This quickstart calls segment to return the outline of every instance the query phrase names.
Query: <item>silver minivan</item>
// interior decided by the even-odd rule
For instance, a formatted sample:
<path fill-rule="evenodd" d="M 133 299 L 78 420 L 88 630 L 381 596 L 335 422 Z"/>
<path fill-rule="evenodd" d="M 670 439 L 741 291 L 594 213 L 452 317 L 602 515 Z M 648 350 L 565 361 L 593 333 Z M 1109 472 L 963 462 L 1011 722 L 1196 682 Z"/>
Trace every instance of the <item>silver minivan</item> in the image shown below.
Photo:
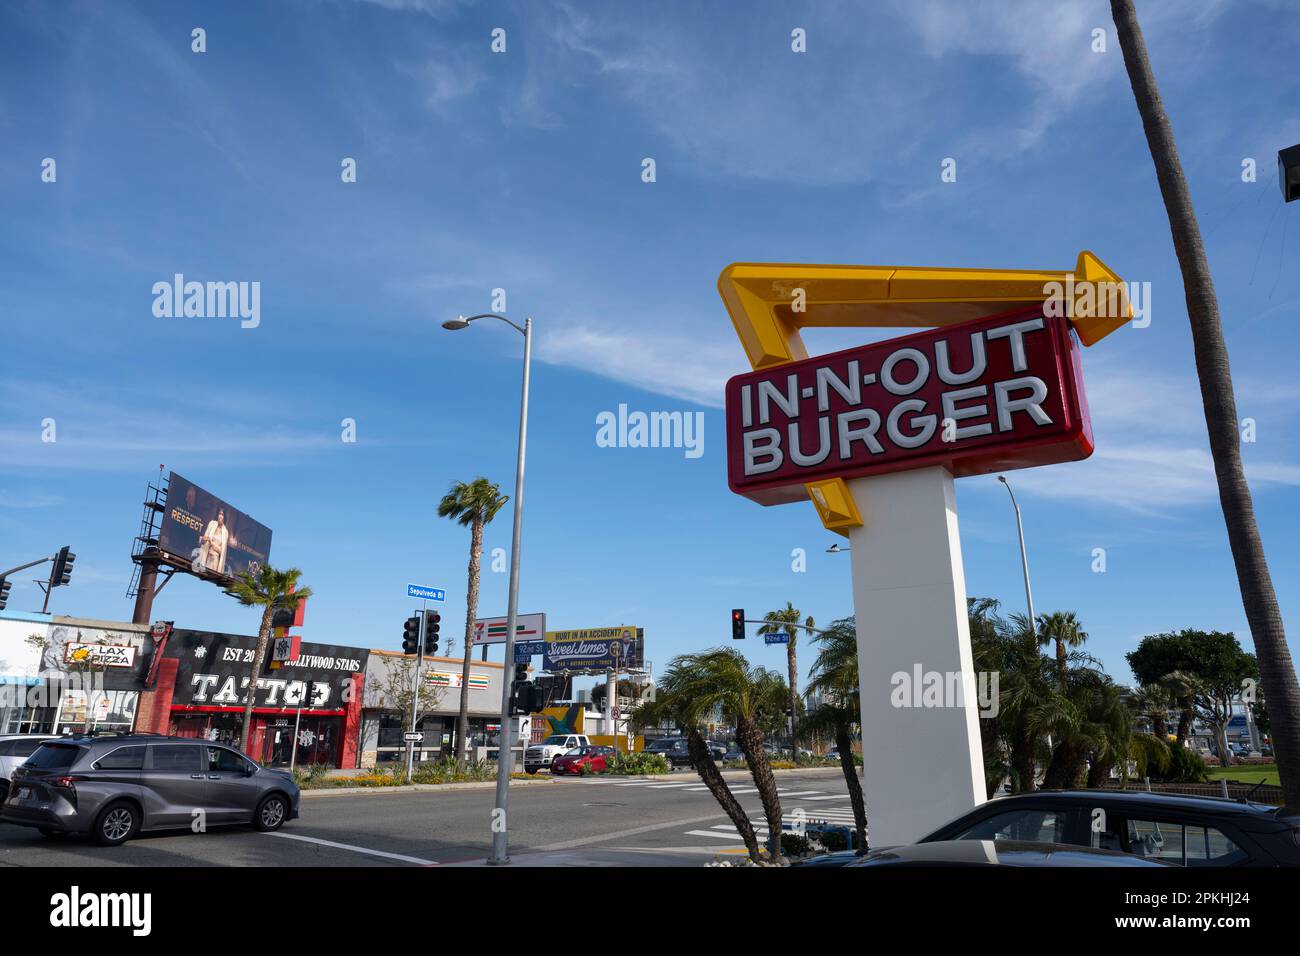
<path fill-rule="evenodd" d="M 146 735 L 64 738 L 45 742 L 14 772 L 8 797 L 0 809 L 0 820 L 35 827 L 44 835 L 85 834 L 101 845 L 119 845 L 142 831 L 188 828 L 201 833 L 209 826 L 251 824 L 259 830 L 271 832 L 298 816 L 300 792 L 289 773 L 262 767 L 232 747 L 195 739 Z"/>

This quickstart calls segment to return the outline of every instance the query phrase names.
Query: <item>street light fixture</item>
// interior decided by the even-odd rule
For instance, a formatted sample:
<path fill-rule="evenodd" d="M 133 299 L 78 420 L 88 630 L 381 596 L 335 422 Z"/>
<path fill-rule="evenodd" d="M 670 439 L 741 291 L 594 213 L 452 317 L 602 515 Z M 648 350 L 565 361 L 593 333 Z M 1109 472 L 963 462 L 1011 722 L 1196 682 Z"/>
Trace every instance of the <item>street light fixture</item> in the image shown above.
<path fill-rule="evenodd" d="M 1036 633 L 1036 622 L 1027 561 L 1027 554 L 1024 537 L 1021 511 L 1014 494 L 1005 476 L 999 474 L 998 479 L 1006 488 L 1010 496 L 1015 512 L 1018 531 L 1025 590 L 1029 617 L 1029 625 L 1031 632 Z"/>
<path fill-rule="evenodd" d="M 842 546 L 837 542 L 826 549 L 826 552 L 832 554 L 842 553 L 851 551 L 851 546 Z"/>
<path fill-rule="evenodd" d="M 508 598 L 507 629 L 504 651 L 500 732 L 498 742 L 498 761 L 493 820 L 493 853 L 488 865 L 509 864 L 507 820 L 508 788 L 512 766 L 511 703 L 512 699 L 514 644 L 516 635 L 521 531 L 524 487 L 525 460 L 531 350 L 531 317 L 526 318 L 522 327 L 499 313 L 485 313 L 468 317 L 462 316 L 442 323 L 443 328 L 452 331 L 468 328 L 471 323 L 482 318 L 494 318 L 506 323 L 524 336 L 524 347 L 521 398 Z"/>

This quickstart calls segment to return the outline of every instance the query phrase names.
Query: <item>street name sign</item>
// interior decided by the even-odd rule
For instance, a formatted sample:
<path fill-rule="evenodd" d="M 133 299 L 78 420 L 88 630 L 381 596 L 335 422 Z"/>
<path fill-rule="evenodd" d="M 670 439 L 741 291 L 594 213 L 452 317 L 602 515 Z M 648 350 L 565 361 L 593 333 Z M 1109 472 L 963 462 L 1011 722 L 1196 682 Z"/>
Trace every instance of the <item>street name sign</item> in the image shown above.
<path fill-rule="evenodd" d="M 414 584 L 407 584 L 407 596 L 424 600 L 438 602 L 445 602 L 446 594 L 444 589 L 433 587 Z"/>
<path fill-rule="evenodd" d="M 787 632 L 778 632 L 776 633 L 769 633 L 764 635 L 765 640 L 765 644 L 788 644 L 790 639 L 790 634 Z"/>

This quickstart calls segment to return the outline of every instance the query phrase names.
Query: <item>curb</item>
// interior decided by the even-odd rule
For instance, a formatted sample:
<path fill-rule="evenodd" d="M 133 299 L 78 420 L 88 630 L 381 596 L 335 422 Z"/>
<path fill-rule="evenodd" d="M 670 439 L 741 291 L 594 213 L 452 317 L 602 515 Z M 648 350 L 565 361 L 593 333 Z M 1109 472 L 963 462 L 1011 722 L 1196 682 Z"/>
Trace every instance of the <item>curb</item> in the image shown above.
<path fill-rule="evenodd" d="M 412 784 L 393 786 L 347 787 L 317 788 L 299 790 L 302 799 L 319 797 L 414 792 L 487 789 L 495 789 L 496 781 L 477 781 L 441 784 Z M 511 780 L 511 786 L 533 786 L 553 783 L 550 778 L 536 780 Z"/>
<path fill-rule="evenodd" d="M 302 799 L 319 797 L 459 790 L 494 789 L 496 785 L 494 781 L 438 784 L 413 784 L 394 786 L 314 788 L 301 790 Z M 600 782 L 618 783 L 645 780 L 653 776 L 656 780 L 672 780 L 689 774 L 670 773 L 666 774 L 604 777 Z M 843 774 L 840 767 L 812 767 L 772 770 L 774 776 L 793 774 L 819 774 L 824 773 Z M 532 780 L 511 780 L 510 787 L 549 785 L 556 783 L 558 779 L 547 776 Z M 721 770 L 724 779 L 747 778 L 751 775 L 746 770 Z"/>

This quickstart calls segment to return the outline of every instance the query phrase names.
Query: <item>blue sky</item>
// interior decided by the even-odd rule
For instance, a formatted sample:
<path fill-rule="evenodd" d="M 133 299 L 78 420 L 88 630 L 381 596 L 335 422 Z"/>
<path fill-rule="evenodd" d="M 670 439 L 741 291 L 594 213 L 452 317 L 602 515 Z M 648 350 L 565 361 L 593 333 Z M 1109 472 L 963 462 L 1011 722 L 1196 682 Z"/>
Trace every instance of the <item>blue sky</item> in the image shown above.
<path fill-rule="evenodd" d="M 1233 630 L 1251 647 L 1217 503 L 1178 273 L 1162 205 L 1106 3 L 887 3 L 605 4 L 305 0 L 273 4 L 6 4 L 0 12 L 0 312 L 0 562 L 9 567 L 71 543 L 79 557 L 72 587 L 55 592 L 53 611 L 127 620 L 130 553 L 145 485 L 164 463 L 273 528 L 272 564 L 300 566 L 313 589 L 305 638 L 389 649 L 399 645 L 407 580 L 447 587 L 444 633 L 462 629 L 468 533 L 433 512 L 449 482 L 481 474 L 512 488 L 520 342 L 504 325 L 447 334 L 442 319 L 491 307 L 492 289 L 506 289 L 508 313 L 537 322 L 520 610 L 547 612 L 551 628 L 640 624 L 652 661 L 727 641 L 730 607 L 759 612 L 791 602 L 823 622 L 851 613 L 848 563 L 807 504 L 762 509 L 726 489 L 721 385 L 747 366 L 715 287 L 719 271 L 733 260 L 1066 269 L 1089 247 L 1127 280 L 1151 283 L 1151 326 L 1119 330 L 1083 356 L 1098 448 L 1092 460 L 1017 473 L 1038 610 L 1075 609 L 1111 673 L 1129 679 L 1123 656 L 1143 634 L 1181 627 Z M 1276 181 L 1275 151 L 1300 141 L 1300 12 L 1288 3 L 1225 2 L 1139 4 L 1213 266 L 1242 415 L 1256 419 L 1257 440 L 1243 449 L 1284 620 L 1300 608 L 1300 459 L 1293 355 L 1300 342 L 1300 204 L 1283 206 Z M 1019 610 L 1023 597 L 1013 516 L 1004 491 L 991 476 L 957 483 L 967 590 Z M 151 286 L 179 272 L 193 279 L 261 282 L 261 325 L 243 330 L 236 319 L 155 318 Z M 704 411 L 706 450 L 598 448 L 595 417 L 623 403 L 638 411 Z M 154 615 L 192 626 L 249 632 L 257 619 L 208 584 L 177 578 L 159 598 Z M 506 574 L 484 573 L 481 614 L 505 613 Z M 851 346 L 861 332 L 809 333 L 814 351 Z M 39 609 L 40 591 L 20 574 L 9 608 Z M 509 510 L 487 529 L 486 548 L 509 548 Z M 783 668 L 783 653 L 748 640 L 754 660 Z M 343 157 L 357 160 L 358 182 L 340 182 Z M 790 52 L 793 28 L 807 30 L 807 54 Z M 192 28 L 207 30 L 207 53 L 191 53 Z M 57 159 L 57 183 L 40 181 L 43 158 Z M 957 159 L 957 182 L 940 183 L 940 163 Z M 356 419 L 358 442 L 340 441 L 342 419 Z M 506 53 L 490 53 L 491 30 L 506 30 Z M 42 419 L 56 419 L 58 442 L 41 442 Z M 656 159 L 657 182 L 641 182 L 642 158 Z M 1241 182 L 1245 157 L 1258 161 L 1258 182 Z M 1095 547 L 1107 549 L 1107 573 L 1091 572 Z M 807 550 L 807 572 L 792 572 L 792 549 Z M 1106 29 L 1107 52 L 1091 50 L 1095 27 Z"/>

